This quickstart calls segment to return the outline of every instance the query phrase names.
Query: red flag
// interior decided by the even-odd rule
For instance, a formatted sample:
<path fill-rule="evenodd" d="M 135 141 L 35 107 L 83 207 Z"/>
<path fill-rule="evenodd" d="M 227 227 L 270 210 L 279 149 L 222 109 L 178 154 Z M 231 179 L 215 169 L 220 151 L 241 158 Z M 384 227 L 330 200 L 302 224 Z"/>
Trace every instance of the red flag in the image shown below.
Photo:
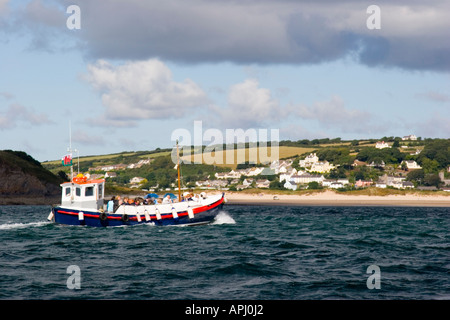
<path fill-rule="evenodd" d="M 62 165 L 65 166 L 71 166 L 72 164 L 72 155 L 70 154 L 66 155 L 62 158 Z"/>

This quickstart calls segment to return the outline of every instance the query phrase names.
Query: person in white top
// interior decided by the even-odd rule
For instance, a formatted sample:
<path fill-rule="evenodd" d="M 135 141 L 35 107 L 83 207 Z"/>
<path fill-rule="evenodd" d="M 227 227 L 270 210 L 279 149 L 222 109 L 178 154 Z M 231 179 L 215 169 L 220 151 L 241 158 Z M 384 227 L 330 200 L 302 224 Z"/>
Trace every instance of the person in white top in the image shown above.
<path fill-rule="evenodd" d="M 162 203 L 164 204 L 168 204 L 173 202 L 172 201 L 170 197 L 170 195 L 168 195 L 165 197 L 164 198 Z"/>

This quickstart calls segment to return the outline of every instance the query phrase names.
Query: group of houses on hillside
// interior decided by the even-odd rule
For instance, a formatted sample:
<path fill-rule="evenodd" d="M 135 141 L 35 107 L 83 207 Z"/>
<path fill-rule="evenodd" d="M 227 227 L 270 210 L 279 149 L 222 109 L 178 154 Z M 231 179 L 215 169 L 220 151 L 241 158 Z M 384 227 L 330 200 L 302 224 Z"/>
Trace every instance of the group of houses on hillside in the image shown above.
<path fill-rule="evenodd" d="M 241 190 L 254 187 L 257 188 L 269 188 L 271 182 L 267 179 L 245 178 L 241 183 L 239 179 L 234 179 L 228 182 L 228 180 L 224 179 L 209 180 L 197 181 L 196 186 L 202 189 L 228 189 L 233 186 L 237 190 Z"/>
<path fill-rule="evenodd" d="M 292 190 L 297 190 L 306 186 L 311 182 L 315 182 L 324 187 L 335 189 L 344 188 L 351 184 L 347 178 L 333 179 L 326 179 L 324 174 L 329 172 L 335 167 L 327 161 L 320 161 L 318 157 L 315 153 L 311 153 L 304 158 L 299 160 L 299 169 L 294 168 L 292 159 L 273 161 L 268 168 L 259 167 L 237 170 L 232 170 L 227 173 L 215 173 L 216 180 L 198 182 L 197 185 L 201 187 L 218 185 L 223 188 L 229 186 L 234 186 L 239 190 L 247 188 L 251 186 L 258 188 L 265 188 L 269 187 L 270 181 L 263 179 L 257 179 L 257 177 L 263 173 L 268 173 L 278 175 L 279 182 L 284 182 L 284 188 Z M 372 186 L 383 188 L 391 187 L 401 189 L 414 188 L 413 183 L 406 181 L 406 177 L 398 177 L 385 174 L 376 181 L 359 179 L 353 184 L 357 188 L 362 188 Z M 416 161 L 410 160 L 406 160 L 402 162 L 409 170 L 419 169 L 421 168 Z M 355 160 L 354 167 L 360 165 L 383 167 L 385 166 L 384 162 L 380 163 L 367 163 Z M 255 178 L 246 178 L 243 183 L 239 183 L 242 176 Z M 230 180 L 226 185 L 225 181 L 221 184 L 217 181 L 224 181 Z"/>
<path fill-rule="evenodd" d="M 316 153 L 311 153 L 303 159 L 299 159 L 299 171 L 291 167 L 286 168 L 286 172 L 284 174 L 280 174 L 280 182 L 285 181 L 284 188 L 292 190 L 297 190 L 302 186 L 307 185 L 312 182 L 315 182 L 323 186 L 333 188 L 341 188 L 348 184 L 348 179 L 325 179 L 323 173 L 329 173 L 335 167 L 327 161 L 320 161 Z"/>
<path fill-rule="evenodd" d="M 319 159 L 316 153 L 311 153 L 302 160 L 299 160 L 299 166 L 305 168 L 305 170 L 310 172 L 327 173 L 331 170 L 335 168 L 332 164 L 325 160 L 323 161 L 319 161 Z"/>
<path fill-rule="evenodd" d="M 148 158 L 150 159 L 143 159 L 137 162 L 138 163 L 124 164 L 115 164 L 99 166 L 95 167 L 91 167 L 88 169 L 90 172 L 95 171 L 103 171 L 107 172 L 112 171 L 130 169 L 139 168 L 143 166 L 143 165 L 150 164 L 152 160 L 152 159 Z"/>
<path fill-rule="evenodd" d="M 218 172 L 213 176 L 206 179 L 193 182 L 197 188 L 204 189 L 219 189 L 226 190 L 230 188 L 241 190 L 248 188 L 269 188 L 271 183 L 274 179 L 267 180 L 267 176 L 277 176 L 275 180 L 282 184 L 284 188 L 291 190 L 297 190 L 301 188 L 307 188 L 310 183 L 314 182 L 323 187 L 334 189 L 344 188 L 350 185 L 349 178 L 331 179 L 326 179 L 325 175 L 337 167 L 325 160 L 320 160 L 316 153 L 311 153 L 298 161 L 298 165 L 294 165 L 294 159 L 276 160 L 272 162 L 266 167 L 257 166 L 243 169 L 234 169 L 227 172 Z M 376 181 L 358 179 L 353 185 L 357 188 L 361 188 L 373 186 L 379 188 L 384 188 L 391 187 L 400 189 L 415 188 L 411 182 L 407 181 L 405 177 L 393 176 L 385 174 Z M 93 168 L 89 168 L 89 171 L 105 171 L 104 174 L 87 173 L 86 176 L 91 179 L 102 178 L 113 178 L 117 176 L 115 170 L 138 168 L 146 164 L 150 164 L 151 159 L 143 159 L 136 163 L 126 165 L 124 164 L 101 166 Z M 385 167 L 384 161 L 368 163 L 354 159 L 352 166 Z M 421 167 L 415 160 L 404 160 L 400 165 L 410 170 L 421 169 Z M 146 179 L 142 177 L 134 177 L 128 182 L 131 187 L 139 188 Z M 374 147 L 381 149 L 392 147 L 383 141 L 378 141 Z M 413 134 L 402 138 L 402 140 L 418 140 Z M 443 176 L 441 179 L 445 185 L 450 185 L 450 180 L 442 180 Z M 450 166 L 448 170 L 450 173 Z"/>

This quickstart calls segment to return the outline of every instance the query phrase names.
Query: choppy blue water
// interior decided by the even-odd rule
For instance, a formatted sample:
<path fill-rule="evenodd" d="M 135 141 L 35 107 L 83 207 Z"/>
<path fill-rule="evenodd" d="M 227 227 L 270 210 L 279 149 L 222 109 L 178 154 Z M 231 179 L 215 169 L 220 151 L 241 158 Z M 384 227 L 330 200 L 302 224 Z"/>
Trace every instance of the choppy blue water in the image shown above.
<path fill-rule="evenodd" d="M 450 299 L 450 208 L 372 207 L 349 207 L 227 206 L 213 225 L 193 227 L 157 227 L 147 225 L 111 228 L 93 228 L 56 225 L 46 221 L 50 206 L 0 206 L 0 299 L 251 299 Z M 369 289 L 366 282 L 372 274 L 366 273 L 369 265 L 378 265 L 380 289 Z M 74 264 L 80 268 L 80 289 L 68 289 L 67 281 L 73 274 L 66 269 Z"/>

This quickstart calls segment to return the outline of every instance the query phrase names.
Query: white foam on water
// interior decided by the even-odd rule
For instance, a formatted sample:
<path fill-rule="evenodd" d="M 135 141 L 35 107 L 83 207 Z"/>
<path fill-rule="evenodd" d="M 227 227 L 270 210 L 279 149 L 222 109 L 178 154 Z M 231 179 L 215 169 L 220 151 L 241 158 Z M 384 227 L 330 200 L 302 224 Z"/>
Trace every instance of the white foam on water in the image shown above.
<path fill-rule="evenodd" d="M 22 223 L 17 223 L 1 224 L 0 226 L 0 230 L 22 229 L 25 228 L 34 227 L 38 227 L 46 225 L 52 222 L 44 221 L 41 222 Z"/>
<path fill-rule="evenodd" d="M 226 212 L 224 211 L 220 211 L 218 215 L 216 216 L 214 221 L 212 224 L 216 225 L 225 224 L 236 224 L 235 220 Z"/>

